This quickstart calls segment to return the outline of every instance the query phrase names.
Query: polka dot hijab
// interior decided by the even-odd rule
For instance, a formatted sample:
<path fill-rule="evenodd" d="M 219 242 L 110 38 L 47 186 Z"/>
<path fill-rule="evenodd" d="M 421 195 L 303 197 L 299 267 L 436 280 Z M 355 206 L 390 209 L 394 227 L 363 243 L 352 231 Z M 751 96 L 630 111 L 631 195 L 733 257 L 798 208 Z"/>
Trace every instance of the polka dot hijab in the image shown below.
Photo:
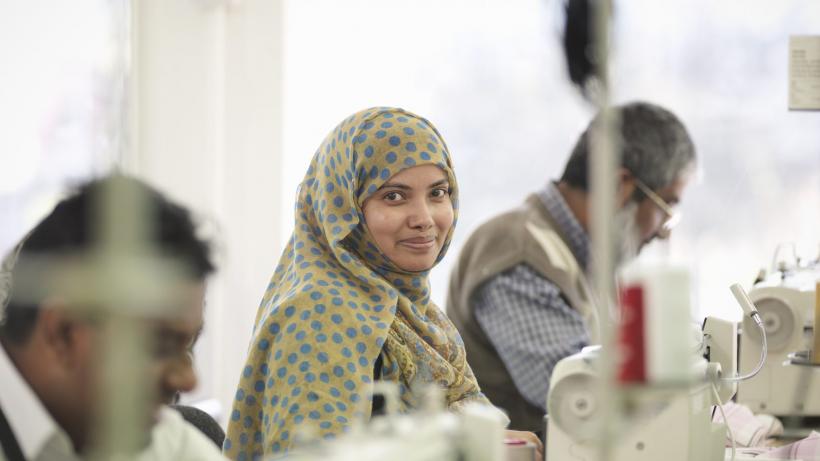
<path fill-rule="evenodd" d="M 458 189 L 447 147 L 438 132 L 427 120 L 398 108 L 371 108 L 346 118 L 327 136 L 313 158 L 297 194 L 294 232 L 275 270 L 258 311 L 248 358 L 241 376 L 223 449 L 226 455 L 236 460 L 249 460 L 298 448 L 293 441 L 302 432 L 329 438 L 343 433 L 356 419 L 369 419 L 375 362 L 382 355 L 381 379 L 398 383 L 402 410 L 418 407 L 420 385 L 434 383 L 442 387 L 449 407 L 455 410 L 468 401 L 486 402 L 466 361 L 463 343 L 452 323 L 430 299 L 428 272 L 406 272 L 397 267 L 381 252 L 367 230 L 362 211 L 363 202 L 393 176 L 406 168 L 427 164 L 436 165 L 448 174 L 455 214 L 458 206 Z M 437 261 L 443 257 L 452 237 L 452 227 Z"/>

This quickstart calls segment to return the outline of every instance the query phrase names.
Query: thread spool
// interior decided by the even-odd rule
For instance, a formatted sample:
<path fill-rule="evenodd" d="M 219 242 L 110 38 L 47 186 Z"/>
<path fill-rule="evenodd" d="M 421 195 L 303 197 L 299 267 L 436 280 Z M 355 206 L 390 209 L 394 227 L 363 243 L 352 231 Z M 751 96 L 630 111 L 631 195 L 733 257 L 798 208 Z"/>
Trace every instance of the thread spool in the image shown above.
<path fill-rule="evenodd" d="M 535 444 L 522 439 L 504 439 L 505 449 L 505 461 L 536 461 L 536 453 L 537 453 Z"/>
<path fill-rule="evenodd" d="M 812 362 L 816 365 L 820 365 L 820 289 L 820 282 L 817 282 L 815 289 L 815 307 L 814 314 L 813 339 Z"/>
<path fill-rule="evenodd" d="M 687 365 L 691 356 L 691 344 L 688 327 L 690 320 L 690 279 L 688 269 L 670 264 L 650 265 L 637 264 L 624 271 L 619 295 L 624 319 L 618 336 L 620 349 L 618 376 L 620 383 L 665 383 L 686 382 L 691 376 Z"/>
<path fill-rule="evenodd" d="M 619 294 L 621 309 L 621 322 L 618 334 L 618 343 L 621 355 L 621 359 L 618 369 L 618 380 L 622 383 L 644 383 L 646 379 L 646 365 L 644 327 L 645 318 L 644 311 L 645 307 L 643 287 L 637 284 L 622 287 Z"/>

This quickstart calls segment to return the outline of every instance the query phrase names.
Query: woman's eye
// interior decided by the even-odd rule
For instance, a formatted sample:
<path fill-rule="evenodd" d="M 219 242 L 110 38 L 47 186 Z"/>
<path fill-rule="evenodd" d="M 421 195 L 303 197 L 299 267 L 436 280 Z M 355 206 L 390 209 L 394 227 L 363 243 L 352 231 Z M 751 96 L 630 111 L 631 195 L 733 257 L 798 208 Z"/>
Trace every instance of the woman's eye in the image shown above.
<path fill-rule="evenodd" d="M 432 196 L 435 198 L 442 198 L 448 195 L 450 190 L 441 188 L 440 189 L 436 189 L 432 191 Z"/>
<path fill-rule="evenodd" d="M 402 199 L 404 197 L 398 192 L 389 192 L 383 196 L 386 201 L 398 201 Z"/>

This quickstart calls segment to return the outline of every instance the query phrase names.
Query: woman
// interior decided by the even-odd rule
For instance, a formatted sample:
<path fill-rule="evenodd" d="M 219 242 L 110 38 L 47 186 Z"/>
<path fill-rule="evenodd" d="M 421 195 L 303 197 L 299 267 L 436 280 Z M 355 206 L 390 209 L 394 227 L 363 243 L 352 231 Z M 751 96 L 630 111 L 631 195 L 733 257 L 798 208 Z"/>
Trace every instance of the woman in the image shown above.
<path fill-rule="evenodd" d="M 454 411 L 470 401 L 489 403 L 479 389 L 465 358 L 464 344 L 450 321 L 430 300 L 428 272 L 444 255 L 451 239 L 458 206 L 458 191 L 447 148 L 437 130 L 426 120 L 398 108 L 374 108 L 353 114 L 328 135 L 314 156 L 297 195 L 295 229 L 258 310 L 248 359 L 240 381 L 224 447 L 225 455 L 237 460 L 289 451 L 296 431 L 309 424 L 325 438 L 342 433 L 355 418 L 368 418 L 372 409 L 368 396 L 375 378 L 398 383 L 402 409 L 413 409 L 419 405 L 418 384 L 436 383 L 443 388 L 448 407 Z"/>

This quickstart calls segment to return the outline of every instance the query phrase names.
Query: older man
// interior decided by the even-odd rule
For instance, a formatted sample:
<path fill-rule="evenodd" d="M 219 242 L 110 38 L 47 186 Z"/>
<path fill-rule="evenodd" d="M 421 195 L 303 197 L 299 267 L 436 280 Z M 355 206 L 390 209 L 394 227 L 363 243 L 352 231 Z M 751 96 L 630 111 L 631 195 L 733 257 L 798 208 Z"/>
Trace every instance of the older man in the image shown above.
<path fill-rule="evenodd" d="M 570 157 L 560 180 L 549 183 L 526 200 L 524 204 L 492 219 L 478 228 L 464 246 L 451 277 L 447 306 L 448 313 L 463 336 L 469 360 L 483 391 L 493 403 L 507 411 L 513 427 L 534 431 L 542 430 L 549 382 L 553 368 L 559 360 L 576 352 L 589 343 L 594 333 L 594 308 L 591 304 L 586 275 L 591 259 L 589 239 L 589 184 L 587 172 L 592 133 L 601 116 L 595 118 L 580 137 Z M 614 223 L 623 235 L 615 256 L 620 264 L 635 256 L 644 245 L 656 238 L 667 238 L 677 216 L 674 209 L 689 182 L 695 162 L 695 148 L 683 124 L 670 111 L 653 104 L 638 102 L 614 108 L 620 123 L 621 164 L 617 171 L 617 210 Z"/>

